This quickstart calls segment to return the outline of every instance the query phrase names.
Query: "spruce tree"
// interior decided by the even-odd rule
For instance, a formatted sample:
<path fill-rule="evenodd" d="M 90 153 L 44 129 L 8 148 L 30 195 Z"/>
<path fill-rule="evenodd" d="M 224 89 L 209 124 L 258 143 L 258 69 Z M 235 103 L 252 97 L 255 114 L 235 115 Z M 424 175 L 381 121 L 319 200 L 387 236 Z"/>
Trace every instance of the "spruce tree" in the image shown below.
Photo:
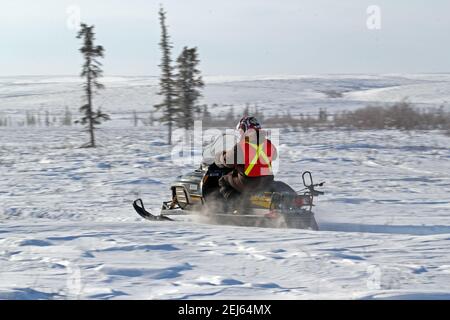
<path fill-rule="evenodd" d="M 66 126 L 71 126 L 72 124 L 72 114 L 68 108 L 66 105 L 64 115 L 62 122 L 63 125 Z"/>
<path fill-rule="evenodd" d="M 50 115 L 48 110 L 46 110 L 45 115 L 45 123 L 46 127 L 49 127 L 50 125 Z"/>
<path fill-rule="evenodd" d="M 249 103 L 246 103 L 243 113 L 243 116 L 249 116 L 250 114 L 250 107 Z"/>
<path fill-rule="evenodd" d="M 90 135 L 90 142 L 84 145 L 86 147 L 95 147 L 95 136 L 94 132 L 96 128 L 95 126 L 101 123 L 102 120 L 108 120 L 111 118 L 99 109 L 94 112 L 93 100 L 93 96 L 97 90 L 103 89 L 104 87 L 97 79 L 102 76 L 103 72 L 101 68 L 102 64 L 98 59 L 104 57 L 104 49 L 102 46 L 94 44 L 95 38 L 94 26 L 89 26 L 83 23 L 79 32 L 78 33 L 77 38 L 83 40 L 83 46 L 79 49 L 83 56 L 85 61 L 82 67 L 81 77 L 85 78 L 85 82 L 83 86 L 85 93 L 86 103 L 79 110 L 85 115 L 78 122 L 86 126 Z"/>
<path fill-rule="evenodd" d="M 190 48 L 184 47 L 182 52 L 177 60 L 176 90 L 177 94 L 177 103 L 180 115 L 179 114 L 178 122 L 180 126 L 187 130 L 193 126 L 194 118 L 194 113 L 197 107 L 196 103 L 201 96 L 200 90 L 204 85 L 200 72 L 197 67 L 199 63 L 197 48 Z"/>
<path fill-rule="evenodd" d="M 226 122 L 229 124 L 235 124 L 236 121 L 234 113 L 234 107 L 230 107 L 228 112 L 225 117 Z"/>
<path fill-rule="evenodd" d="M 163 101 L 155 106 L 156 110 L 161 110 L 163 114 L 160 121 L 168 125 L 168 144 L 172 145 L 172 132 L 174 123 L 176 120 L 177 107 L 176 109 L 176 98 L 175 85 L 171 55 L 172 46 L 170 42 L 170 37 L 168 33 L 166 22 L 166 13 L 161 6 L 159 13 L 159 15 L 161 30 L 161 39 L 159 44 L 162 52 L 162 57 L 161 64 L 158 66 L 161 68 L 160 87 L 158 94 L 163 97 Z"/>
<path fill-rule="evenodd" d="M 211 123 L 212 119 L 211 113 L 210 113 L 208 109 L 208 105 L 206 104 L 205 104 L 201 107 L 203 108 L 202 113 L 202 118 L 204 125 L 208 126 Z"/>
<path fill-rule="evenodd" d="M 133 114 L 133 119 L 134 127 L 137 127 L 138 125 L 138 123 L 139 119 L 136 111 L 134 109 Z"/>

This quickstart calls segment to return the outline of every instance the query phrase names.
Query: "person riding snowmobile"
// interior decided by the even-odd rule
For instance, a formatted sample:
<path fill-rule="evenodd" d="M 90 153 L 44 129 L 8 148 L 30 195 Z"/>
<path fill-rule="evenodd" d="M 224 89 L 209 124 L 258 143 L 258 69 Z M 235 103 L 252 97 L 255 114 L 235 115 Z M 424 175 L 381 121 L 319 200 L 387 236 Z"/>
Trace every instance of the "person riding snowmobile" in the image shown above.
<path fill-rule="evenodd" d="M 274 178 L 272 167 L 272 161 L 276 159 L 277 155 L 277 151 L 275 147 L 267 137 L 267 133 L 263 131 L 261 126 L 256 117 L 244 116 L 239 122 L 236 128 L 239 131 L 240 137 L 239 141 L 231 149 L 215 155 L 215 164 L 220 167 L 233 168 L 231 172 L 225 175 L 219 180 L 220 192 L 227 200 L 248 191 L 256 191 L 268 186 L 273 182 Z"/>

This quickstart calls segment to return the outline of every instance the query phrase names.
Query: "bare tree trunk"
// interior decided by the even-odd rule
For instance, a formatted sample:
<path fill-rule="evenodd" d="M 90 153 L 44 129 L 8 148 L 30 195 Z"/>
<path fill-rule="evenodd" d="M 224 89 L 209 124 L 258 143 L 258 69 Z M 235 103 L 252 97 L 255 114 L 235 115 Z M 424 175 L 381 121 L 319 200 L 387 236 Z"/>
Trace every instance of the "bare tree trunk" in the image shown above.
<path fill-rule="evenodd" d="M 171 119 L 168 123 L 168 144 L 171 145 L 172 145 L 172 123 Z"/>
<path fill-rule="evenodd" d="M 138 125 L 138 116 L 136 111 L 134 109 L 133 114 L 134 127 L 137 127 Z"/>
<path fill-rule="evenodd" d="M 173 121 L 172 105 L 173 103 L 170 93 L 167 100 L 168 104 L 168 112 L 169 110 L 168 119 L 168 144 L 171 145 L 172 145 L 172 139 Z"/>
<path fill-rule="evenodd" d="M 94 126 L 94 122 L 92 108 L 92 99 L 91 80 L 89 73 L 88 76 L 87 86 L 88 106 L 88 114 L 89 122 L 90 142 L 90 147 L 95 147 L 95 143 Z"/>

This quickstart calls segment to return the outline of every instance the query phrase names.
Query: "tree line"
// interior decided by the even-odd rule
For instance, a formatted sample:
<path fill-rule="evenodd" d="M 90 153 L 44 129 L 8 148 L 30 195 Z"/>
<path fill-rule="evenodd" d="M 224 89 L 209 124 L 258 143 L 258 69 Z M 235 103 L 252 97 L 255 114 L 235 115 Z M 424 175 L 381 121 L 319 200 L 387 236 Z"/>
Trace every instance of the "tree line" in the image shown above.
<path fill-rule="evenodd" d="M 189 48 L 185 46 L 176 61 L 176 66 L 174 67 L 171 55 L 172 45 L 166 21 L 166 13 L 161 6 L 159 13 L 159 17 L 161 29 L 161 39 L 159 44 L 162 54 L 161 62 L 160 66 L 161 70 L 159 95 L 161 95 L 163 100 L 160 104 L 155 105 L 156 109 L 162 111 L 163 115 L 160 120 L 168 125 L 168 144 L 172 144 L 172 136 L 173 126 L 177 125 L 187 130 L 192 127 L 194 120 L 194 111 L 198 109 L 197 102 L 201 95 L 200 89 L 205 86 L 198 68 L 199 62 L 197 48 Z"/>
<path fill-rule="evenodd" d="M 160 66 L 161 71 L 158 95 L 162 96 L 162 101 L 154 107 L 162 113 L 159 121 L 167 125 L 168 129 L 168 144 L 172 144 L 172 133 L 174 125 L 189 130 L 193 125 L 195 112 L 199 110 L 197 103 L 201 95 L 201 90 L 204 86 L 200 70 L 197 68 L 200 62 L 197 47 L 190 48 L 185 46 L 176 60 L 176 65 L 173 64 L 172 53 L 173 46 L 171 42 L 166 21 L 166 13 L 162 6 L 159 11 L 159 19 L 161 30 L 161 39 L 159 43 L 162 55 Z M 95 110 L 93 102 L 93 98 L 97 91 L 105 88 L 99 81 L 103 74 L 101 59 L 104 55 L 105 49 L 100 45 L 95 44 L 95 37 L 94 26 L 81 23 L 77 38 L 82 40 L 82 46 L 79 50 L 84 59 L 80 76 L 85 80 L 83 85 L 85 102 L 80 109 L 84 117 L 75 122 L 86 126 L 90 139 L 83 147 L 96 147 L 95 130 L 102 121 L 110 120 L 110 116 L 99 109 Z"/>
<path fill-rule="evenodd" d="M 231 128 L 237 123 L 241 116 L 240 110 L 244 110 L 244 114 L 251 114 L 258 118 L 267 128 L 283 128 L 291 130 L 334 130 L 338 129 L 349 130 L 375 130 L 394 129 L 407 131 L 412 130 L 438 130 L 450 136 L 450 112 L 446 111 L 444 107 L 418 109 L 405 100 L 399 102 L 387 105 L 371 105 L 353 110 L 331 112 L 323 108 L 316 112 L 291 114 L 288 108 L 281 112 L 277 111 L 269 115 L 261 113 L 257 104 L 250 106 L 249 102 L 245 105 L 211 105 L 203 104 L 193 113 L 193 121 L 201 120 L 203 128 Z M 26 111 L 23 120 L 14 119 L 10 116 L 0 115 L 0 127 L 13 126 L 12 125 L 37 127 L 46 126 L 71 126 L 73 122 L 71 113 L 66 106 L 65 113 L 36 112 Z M 154 111 L 131 111 L 120 113 L 120 120 L 129 121 L 136 127 L 140 125 L 146 126 L 153 126 L 159 121 L 154 115 Z M 216 111 L 219 107 L 223 112 L 209 112 L 211 106 Z M 236 114 L 236 108 L 240 111 Z"/>

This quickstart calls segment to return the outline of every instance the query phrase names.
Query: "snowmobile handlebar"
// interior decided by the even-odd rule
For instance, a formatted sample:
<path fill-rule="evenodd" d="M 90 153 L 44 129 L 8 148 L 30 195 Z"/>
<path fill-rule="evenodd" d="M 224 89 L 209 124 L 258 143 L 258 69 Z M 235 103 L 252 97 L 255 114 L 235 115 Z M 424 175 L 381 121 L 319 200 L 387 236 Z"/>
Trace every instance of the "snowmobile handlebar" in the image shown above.
<path fill-rule="evenodd" d="M 309 171 L 305 171 L 302 175 L 302 180 L 305 187 L 306 188 L 310 191 L 313 196 L 324 195 L 325 193 L 321 191 L 315 190 L 316 187 L 321 187 L 323 186 L 325 182 L 314 184 L 312 176 L 312 173 Z M 306 179 L 309 179 L 309 183 L 307 183 Z"/>
<path fill-rule="evenodd" d="M 311 191 L 314 196 L 324 195 L 325 193 L 325 192 L 314 190 L 312 191 Z"/>

